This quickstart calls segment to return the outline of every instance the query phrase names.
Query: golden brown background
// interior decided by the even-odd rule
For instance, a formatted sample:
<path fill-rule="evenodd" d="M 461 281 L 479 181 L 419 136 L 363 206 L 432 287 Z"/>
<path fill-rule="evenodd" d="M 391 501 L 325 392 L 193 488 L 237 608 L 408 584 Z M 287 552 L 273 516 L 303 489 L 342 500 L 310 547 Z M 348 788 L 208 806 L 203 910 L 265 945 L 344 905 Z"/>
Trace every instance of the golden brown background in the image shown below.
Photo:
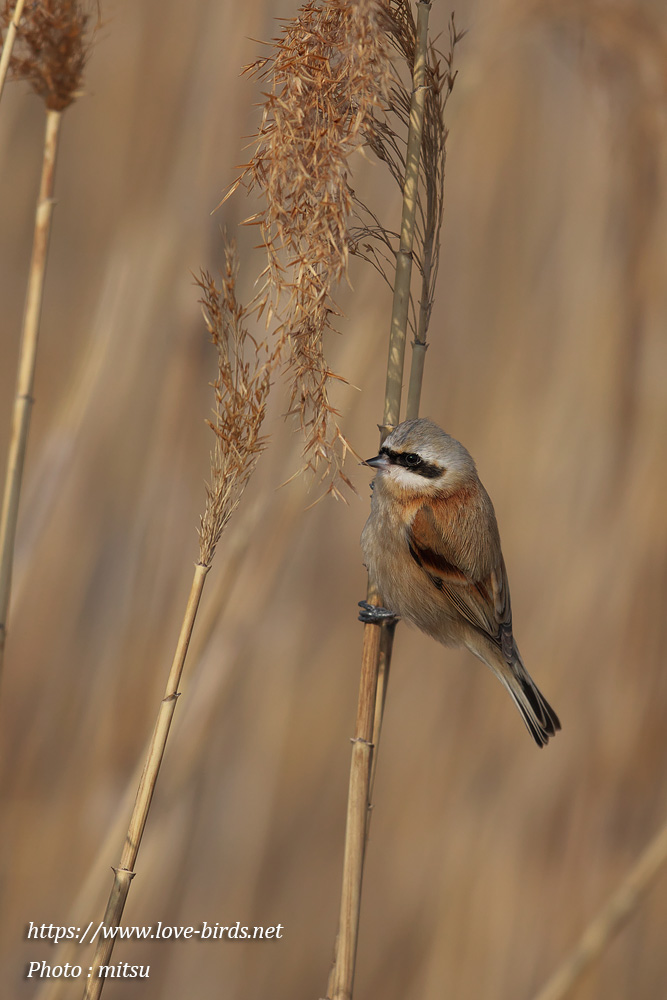
<path fill-rule="evenodd" d="M 422 409 L 470 448 L 496 505 L 512 587 L 516 633 L 528 667 L 561 716 L 564 731 L 544 752 L 536 750 L 505 692 L 470 655 L 446 650 L 400 626 L 380 757 L 365 887 L 356 994 L 359 1000 L 527 1000 L 559 962 L 667 815 L 666 549 L 667 297 L 666 143 L 667 15 L 662 2 L 479 2 L 457 4 L 459 75 L 447 114 L 450 132 L 443 256 Z M 39 982 L 23 978 L 29 959 L 57 960 L 53 945 L 25 941 L 27 922 L 67 925 L 99 920 L 120 850 L 137 765 L 157 711 L 190 582 L 211 436 L 204 423 L 214 365 L 189 271 L 221 262 L 221 232 L 254 210 L 241 194 L 212 216 L 258 117 L 259 85 L 238 75 L 296 4 L 116 0 L 107 4 L 82 97 L 65 116 L 29 450 L 24 485 L 2 703 L 2 996 L 35 997 Z M 360 497 L 304 509 L 318 494 L 300 482 L 276 489 L 298 466 L 299 439 L 282 420 L 286 396 L 277 385 L 270 418 L 272 441 L 214 563 L 124 922 L 128 924 L 285 924 L 281 942 L 120 942 L 113 959 L 151 966 L 150 980 L 108 982 L 105 998 L 317 998 L 324 995 L 337 919 L 349 753 L 356 701 L 361 635 L 355 608 L 366 584 L 357 541 L 368 509 L 368 470 L 349 466 Z M 40 101 L 14 83 L 0 105 L 0 455 L 4 461 L 45 116 Z M 346 316 L 330 345 L 332 364 L 357 386 L 337 393 L 344 429 L 361 454 L 375 454 L 381 412 L 389 301 L 375 274 L 357 263 L 340 298 Z M 667 997 L 667 882 L 663 876 L 641 910 L 574 994 L 578 1000 Z M 399 206 L 381 167 L 357 157 L 354 178 L 371 185 L 391 225 Z M 239 234 L 246 294 L 261 264 L 248 229 Z M 431 14 L 434 32 L 445 31 L 450 8 L 439 1 Z M 81 948 L 68 957 L 88 969 L 91 953 Z M 64 997 L 80 996 L 82 982 L 65 984 Z"/>

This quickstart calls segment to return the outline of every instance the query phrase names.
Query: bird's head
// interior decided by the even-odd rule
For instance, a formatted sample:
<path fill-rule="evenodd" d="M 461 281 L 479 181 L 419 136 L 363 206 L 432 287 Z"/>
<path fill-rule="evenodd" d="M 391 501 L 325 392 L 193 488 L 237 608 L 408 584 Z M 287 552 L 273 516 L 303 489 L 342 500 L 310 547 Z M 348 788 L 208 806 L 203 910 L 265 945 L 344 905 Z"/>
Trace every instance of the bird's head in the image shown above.
<path fill-rule="evenodd" d="M 385 440 L 377 456 L 367 460 L 364 464 L 377 470 L 376 482 L 382 489 L 406 499 L 420 495 L 429 497 L 450 495 L 462 487 L 478 480 L 474 460 L 463 446 L 428 419 L 413 419 L 399 424 Z"/>

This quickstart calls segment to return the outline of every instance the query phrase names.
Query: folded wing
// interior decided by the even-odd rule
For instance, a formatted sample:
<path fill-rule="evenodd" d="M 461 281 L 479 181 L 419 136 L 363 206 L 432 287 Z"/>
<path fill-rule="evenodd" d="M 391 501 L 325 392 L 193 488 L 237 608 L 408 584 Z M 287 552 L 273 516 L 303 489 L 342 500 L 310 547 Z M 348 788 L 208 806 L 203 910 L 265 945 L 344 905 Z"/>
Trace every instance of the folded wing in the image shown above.
<path fill-rule="evenodd" d="M 432 585 L 440 591 L 472 627 L 498 646 L 506 659 L 510 660 L 513 654 L 512 622 L 509 590 L 504 562 L 499 549 L 497 563 L 489 572 L 476 580 L 471 558 L 464 559 L 453 541 L 445 537 L 438 527 L 435 516 L 430 507 L 424 506 L 418 511 L 408 532 L 408 543 L 412 557 L 428 577 Z"/>

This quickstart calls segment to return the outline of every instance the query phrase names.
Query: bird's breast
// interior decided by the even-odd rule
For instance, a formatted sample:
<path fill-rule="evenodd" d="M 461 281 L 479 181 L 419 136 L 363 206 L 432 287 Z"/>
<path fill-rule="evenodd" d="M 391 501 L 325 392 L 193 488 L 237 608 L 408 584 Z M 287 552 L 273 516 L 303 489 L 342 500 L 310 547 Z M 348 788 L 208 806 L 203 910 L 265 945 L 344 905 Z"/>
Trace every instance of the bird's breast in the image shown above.
<path fill-rule="evenodd" d="M 361 544 L 365 563 L 372 583 L 379 591 L 385 606 L 430 634 L 438 634 L 442 623 L 442 610 L 437 592 L 430 586 L 422 569 L 418 566 L 410 552 L 407 532 L 422 501 L 417 501 L 413 504 L 398 504 L 374 493 L 371 505 L 371 513 L 362 532 Z"/>

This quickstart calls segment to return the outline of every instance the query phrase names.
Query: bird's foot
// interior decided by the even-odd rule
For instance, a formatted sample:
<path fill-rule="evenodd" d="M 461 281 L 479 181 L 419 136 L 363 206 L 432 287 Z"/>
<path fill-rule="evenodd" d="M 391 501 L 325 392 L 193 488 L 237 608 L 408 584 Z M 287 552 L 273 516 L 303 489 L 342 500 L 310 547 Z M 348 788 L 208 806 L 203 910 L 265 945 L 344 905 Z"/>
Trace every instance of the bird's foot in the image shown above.
<path fill-rule="evenodd" d="M 398 616 L 388 609 L 380 606 L 375 606 L 364 600 L 357 603 L 361 610 L 358 616 L 358 620 L 365 624 L 374 624 L 378 625 L 387 624 L 394 624 L 399 620 Z"/>

